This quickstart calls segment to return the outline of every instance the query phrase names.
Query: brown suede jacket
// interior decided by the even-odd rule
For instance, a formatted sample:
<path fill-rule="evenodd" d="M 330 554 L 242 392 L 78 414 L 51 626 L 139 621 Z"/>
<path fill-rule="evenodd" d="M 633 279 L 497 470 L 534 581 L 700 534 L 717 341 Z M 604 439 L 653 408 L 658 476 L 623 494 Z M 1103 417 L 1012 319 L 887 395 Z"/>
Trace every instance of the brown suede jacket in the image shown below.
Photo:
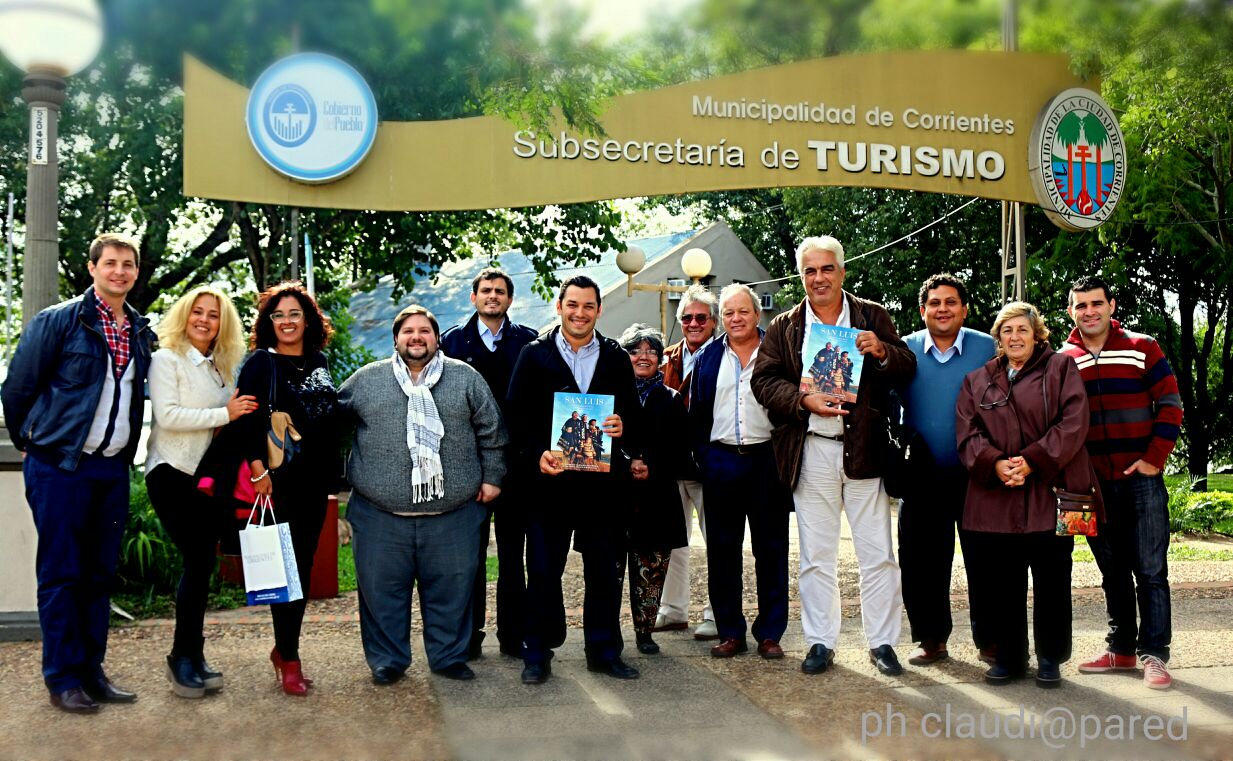
<path fill-rule="evenodd" d="M 873 478 L 881 475 L 888 438 L 888 415 L 891 388 L 910 381 L 915 372 L 916 357 L 899 336 L 887 311 L 879 304 L 856 297 L 845 291 L 852 329 L 873 331 L 885 345 L 888 353 L 884 365 L 867 357 L 863 366 L 857 403 L 844 405 L 849 412 L 844 418 L 844 472 L 850 478 Z M 773 319 L 757 355 L 752 382 L 753 395 L 767 410 L 773 427 L 772 439 L 780 480 L 790 488 L 794 488 L 800 473 L 802 454 L 810 414 L 800 405 L 804 395 L 800 388 L 802 369 L 801 351 L 805 335 L 807 300 Z"/>

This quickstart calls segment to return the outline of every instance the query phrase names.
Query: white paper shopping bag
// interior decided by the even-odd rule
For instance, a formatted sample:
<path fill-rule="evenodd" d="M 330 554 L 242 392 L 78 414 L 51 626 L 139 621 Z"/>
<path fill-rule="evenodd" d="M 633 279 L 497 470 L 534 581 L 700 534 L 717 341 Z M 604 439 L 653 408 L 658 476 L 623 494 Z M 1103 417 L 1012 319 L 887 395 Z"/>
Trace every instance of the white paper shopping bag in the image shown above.
<path fill-rule="evenodd" d="M 267 508 L 273 519 L 273 508 L 268 497 L 258 496 L 245 528 L 239 535 L 248 605 L 257 605 L 292 601 L 302 599 L 303 595 L 291 541 L 290 530 L 287 524 L 262 525 Z M 256 524 L 252 520 L 260 505 L 261 509 L 260 518 Z"/>

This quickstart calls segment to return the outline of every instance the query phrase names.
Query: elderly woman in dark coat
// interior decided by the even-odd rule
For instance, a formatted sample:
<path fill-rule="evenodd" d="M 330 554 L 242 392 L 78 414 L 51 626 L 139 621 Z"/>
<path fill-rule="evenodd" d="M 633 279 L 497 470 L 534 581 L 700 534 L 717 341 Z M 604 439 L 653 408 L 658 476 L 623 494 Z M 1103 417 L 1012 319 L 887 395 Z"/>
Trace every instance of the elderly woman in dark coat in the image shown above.
<path fill-rule="evenodd" d="M 687 544 L 678 479 L 686 476 L 691 465 L 686 440 L 686 411 L 682 400 L 675 391 L 665 386 L 660 365 L 664 350 L 663 334 L 643 324 L 634 324 L 617 340 L 630 355 L 640 402 L 643 406 L 643 419 L 649 433 L 645 438 L 643 459 L 632 462 L 630 472 L 634 480 L 631 490 L 632 512 L 628 558 L 631 608 L 638 650 L 645 655 L 659 653 L 659 647 L 651 637 L 672 550 Z"/>
<path fill-rule="evenodd" d="M 1096 496 L 1096 510 L 1100 510 L 1095 475 L 1084 446 L 1090 418 L 1086 391 L 1073 360 L 1052 350 L 1040 311 L 1023 301 L 1004 305 L 992 326 L 998 356 L 966 376 L 957 407 L 957 439 L 959 455 L 970 474 L 962 527 L 973 533 L 972 547 L 966 560 L 975 571 L 970 596 L 992 614 L 996 662 L 985 674 L 987 684 L 1005 684 L 1025 674 L 1027 661 L 1027 574 L 1031 570 L 1034 592 L 1033 623 L 1038 687 L 1054 687 L 1060 683 L 1060 665 L 1071 655 L 1071 557 L 1074 537 L 1057 535 L 1058 501 L 1054 487 Z"/>

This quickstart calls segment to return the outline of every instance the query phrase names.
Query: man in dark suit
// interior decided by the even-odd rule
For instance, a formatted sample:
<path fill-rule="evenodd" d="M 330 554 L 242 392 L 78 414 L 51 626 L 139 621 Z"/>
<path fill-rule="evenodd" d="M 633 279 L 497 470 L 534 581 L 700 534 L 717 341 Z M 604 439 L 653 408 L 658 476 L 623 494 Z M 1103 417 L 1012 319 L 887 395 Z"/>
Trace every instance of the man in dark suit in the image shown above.
<path fill-rule="evenodd" d="M 623 539 L 627 526 L 628 501 L 623 497 L 630 460 L 640 461 L 639 404 L 629 356 L 616 342 L 600 335 L 594 328 L 601 311 L 599 286 L 589 278 L 577 275 L 561 285 L 556 308 L 562 324 L 529 344 L 519 357 L 510 382 L 507 406 L 515 450 L 511 470 L 522 473 L 533 500 L 527 500 L 528 615 L 524 634 L 522 682 L 541 685 L 551 674 L 552 649 L 564 642 L 565 618 L 561 581 L 572 538 L 584 561 L 584 636 L 588 669 L 626 680 L 638 677 L 640 673 L 620 660 L 623 646 L 619 620 L 622 587 L 621 560 L 626 550 Z M 603 429 L 612 439 L 612 465 L 609 473 L 568 471 L 551 450 L 557 430 L 552 414 L 556 392 L 613 395 L 615 413 L 603 420 Z M 593 495 L 584 509 L 578 505 L 577 494 Z"/>
<path fill-rule="evenodd" d="M 520 657 L 526 591 L 524 577 L 525 526 L 522 511 L 518 506 L 519 492 L 513 475 L 507 475 L 499 497 L 486 505 L 489 515 L 483 526 L 479 547 L 480 559 L 472 594 L 473 631 L 468 650 L 469 659 L 480 657 L 485 634 L 487 553 L 493 514 L 497 513 L 496 534 L 498 561 L 497 604 L 497 635 L 501 652 L 513 657 Z M 440 346 L 446 356 L 466 362 L 480 373 L 499 402 L 504 401 L 514 365 L 522 348 L 536 338 L 536 331 L 526 326 L 513 323 L 506 318 L 514 296 L 514 282 L 503 270 L 487 267 L 473 279 L 471 299 L 477 310 L 465 324 L 451 328 L 441 335 Z M 502 411 L 508 421 L 508 411 Z"/>
<path fill-rule="evenodd" d="M 748 651 L 747 632 L 752 632 L 760 657 L 781 660 L 785 655 L 779 642 L 786 630 L 788 615 L 788 566 L 790 493 L 777 482 L 770 423 L 766 411 L 754 398 L 750 385 L 761 346 L 760 311 L 758 296 L 748 285 L 732 284 L 723 289 L 718 300 L 725 335 L 700 352 L 690 377 L 688 414 L 693 447 L 701 475 L 707 514 L 708 590 L 720 642 L 709 650 L 714 658 L 729 658 Z M 750 627 L 743 613 L 743 544 L 747 522 L 754 556 L 758 614 Z"/>

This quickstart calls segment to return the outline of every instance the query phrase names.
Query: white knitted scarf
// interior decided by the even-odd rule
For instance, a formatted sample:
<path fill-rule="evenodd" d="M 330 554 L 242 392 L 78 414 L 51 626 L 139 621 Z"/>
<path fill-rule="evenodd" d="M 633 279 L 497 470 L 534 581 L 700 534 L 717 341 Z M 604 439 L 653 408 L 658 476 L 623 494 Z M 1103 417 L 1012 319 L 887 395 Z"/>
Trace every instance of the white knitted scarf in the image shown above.
<path fill-rule="evenodd" d="M 415 504 L 444 496 L 444 474 L 439 452 L 444 429 L 430 390 L 441 377 L 443 366 L 442 354 L 438 351 L 423 370 L 420 384 L 413 383 L 409 369 L 396 351 L 392 359 L 394 375 L 400 387 L 408 398 L 407 411 L 407 443 L 412 459 L 412 499 Z"/>

